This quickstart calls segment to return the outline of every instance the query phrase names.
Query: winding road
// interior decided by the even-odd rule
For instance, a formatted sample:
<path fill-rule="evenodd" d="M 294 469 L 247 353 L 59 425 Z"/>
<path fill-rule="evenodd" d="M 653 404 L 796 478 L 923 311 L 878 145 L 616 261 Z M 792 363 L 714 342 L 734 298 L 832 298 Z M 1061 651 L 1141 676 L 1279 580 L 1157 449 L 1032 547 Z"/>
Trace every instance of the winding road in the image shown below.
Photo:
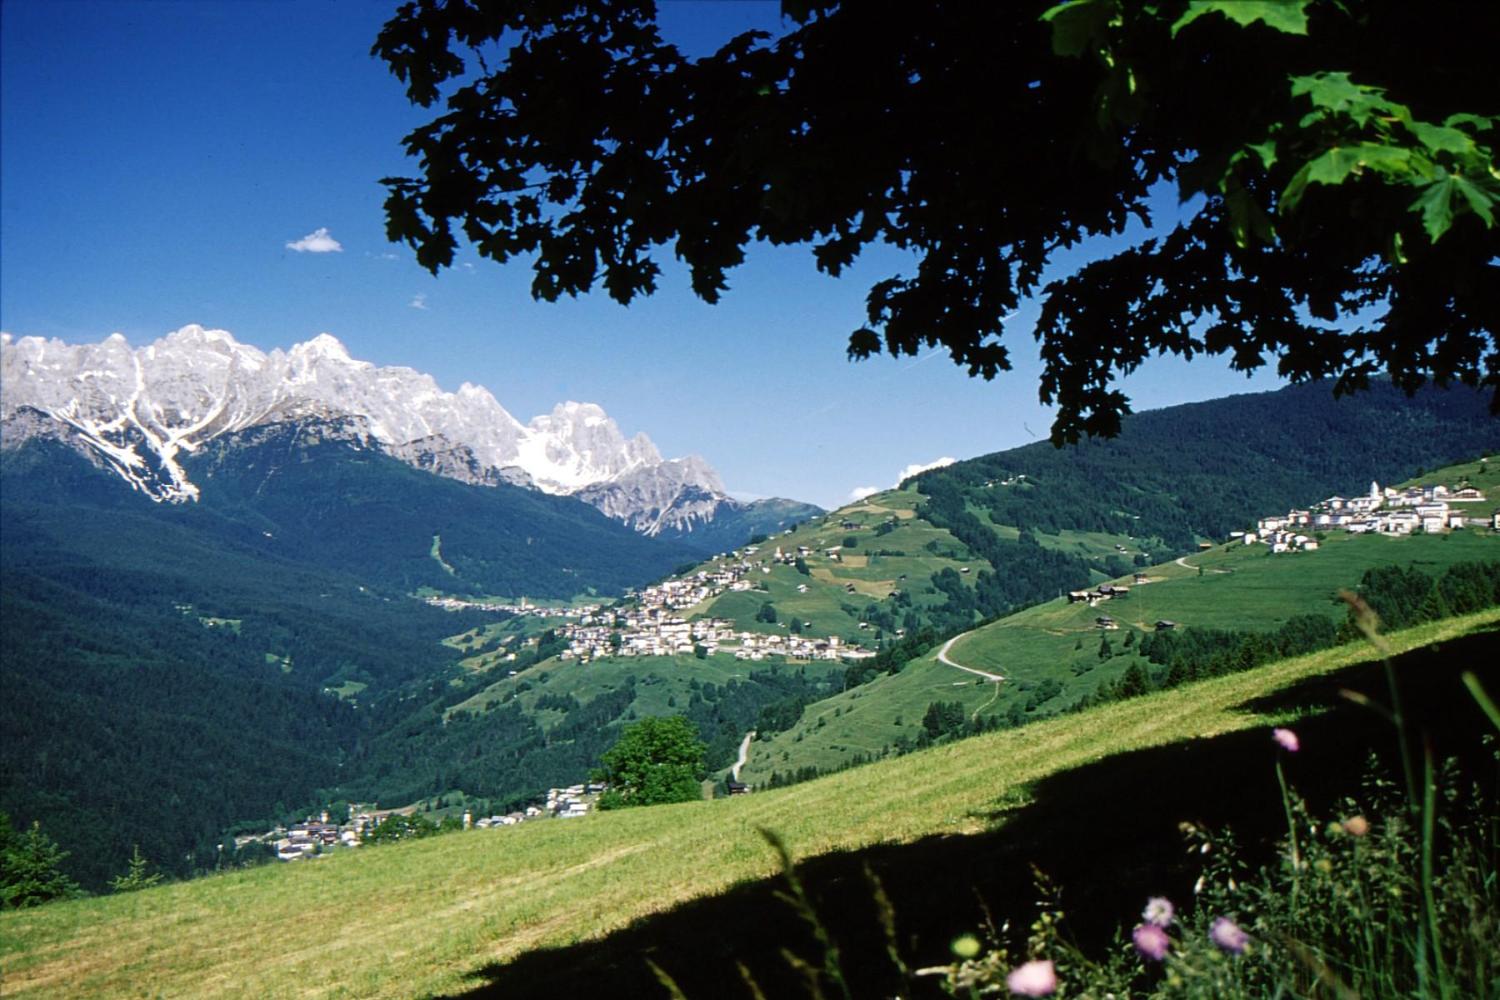
<path fill-rule="evenodd" d="M 733 781 L 738 781 L 741 768 L 744 766 L 747 761 L 751 742 L 756 734 L 755 731 L 749 731 L 745 736 L 740 746 L 737 759 L 731 770 L 731 776 Z"/>
<path fill-rule="evenodd" d="M 988 672 L 960 664 L 950 659 L 947 655 L 951 647 L 956 640 L 963 637 L 965 633 L 947 640 L 938 652 L 936 657 L 940 662 L 955 668 L 981 677 L 994 683 L 998 683 L 1006 679 L 1001 675 Z"/>

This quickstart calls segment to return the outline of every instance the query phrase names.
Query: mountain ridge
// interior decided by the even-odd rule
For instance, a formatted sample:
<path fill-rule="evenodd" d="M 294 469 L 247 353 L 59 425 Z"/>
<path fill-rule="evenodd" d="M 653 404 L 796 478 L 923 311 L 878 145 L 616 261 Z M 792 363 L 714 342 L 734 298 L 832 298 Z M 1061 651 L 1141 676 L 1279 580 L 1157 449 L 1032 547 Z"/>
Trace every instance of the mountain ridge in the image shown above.
<path fill-rule="evenodd" d="M 755 517 L 754 507 L 731 499 L 714 469 L 698 456 L 666 460 L 644 432 L 627 438 L 598 404 L 568 400 L 523 425 L 483 387 L 467 382 L 449 394 L 430 376 L 405 367 L 382 367 L 352 358 L 342 343 L 326 332 L 289 349 L 264 352 L 236 340 L 229 332 L 190 324 L 134 350 L 119 333 L 93 345 L 0 334 L 1 422 L 14 425 L 5 432 L 12 445 L 42 430 L 35 413 L 56 422 L 74 447 L 109 468 L 134 489 L 161 503 L 198 500 L 201 486 L 189 476 L 184 462 L 213 439 L 259 426 L 301 419 L 359 418 L 368 441 L 407 464 L 461 482 L 489 486 L 504 482 L 554 494 L 581 495 L 608 515 L 648 535 L 686 535 L 723 513 L 729 521 Z"/>

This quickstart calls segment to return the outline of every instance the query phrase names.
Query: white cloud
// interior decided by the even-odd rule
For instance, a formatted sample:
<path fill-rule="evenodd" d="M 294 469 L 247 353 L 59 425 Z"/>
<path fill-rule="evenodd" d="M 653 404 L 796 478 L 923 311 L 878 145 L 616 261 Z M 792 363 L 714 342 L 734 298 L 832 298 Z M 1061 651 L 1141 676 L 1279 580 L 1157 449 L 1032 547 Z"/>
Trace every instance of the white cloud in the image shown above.
<path fill-rule="evenodd" d="M 944 456 L 926 464 L 910 464 L 903 468 L 897 477 L 897 485 L 909 478 L 922 472 L 955 464 L 958 460 L 953 457 Z"/>
<path fill-rule="evenodd" d="M 426 311 L 429 308 L 426 302 L 427 297 L 426 293 L 417 293 L 409 303 L 410 308 Z"/>
<path fill-rule="evenodd" d="M 954 464 L 958 459 L 951 457 L 945 456 L 925 464 L 914 463 L 908 465 L 901 470 L 892 486 L 883 488 L 871 486 L 862 486 L 854 488 L 850 493 L 847 502 L 854 503 L 887 489 L 896 489 L 908 478 L 922 472 Z"/>
<path fill-rule="evenodd" d="M 329 234 L 329 230 L 325 227 L 320 227 L 313 232 L 295 241 L 285 243 L 286 248 L 298 252 L 319 253 L 342 252 L 343 248 L 341 244 Z"/>

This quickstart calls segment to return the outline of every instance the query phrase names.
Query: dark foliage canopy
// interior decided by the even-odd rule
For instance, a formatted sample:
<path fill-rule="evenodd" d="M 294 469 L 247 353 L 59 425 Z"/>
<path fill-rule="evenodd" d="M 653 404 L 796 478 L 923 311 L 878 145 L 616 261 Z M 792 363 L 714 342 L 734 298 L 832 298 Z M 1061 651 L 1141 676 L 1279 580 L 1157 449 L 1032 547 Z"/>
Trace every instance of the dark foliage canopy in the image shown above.
<path fill-rule="evenodd" d="M 851 358 L 943 346 L 969 373 L 989 378 L 1012 365 L 1004 319 L 1028 296 L 1040 296 L 1041 400 L 1058 405 L 1054 441 L 1116 432 L 1129 402 L 1112 384 L 1154 354 L 1217 354 L 1247 372 L 1272 361 L 1292 380 L 1334 376 L 1338 392 L 1362 387 L 1370 374 L 1387 370 L 1401 388 L 1455 380 L 1499 390 L 1500 182 L 1493 151 L 1500 133 L 1492 44 L 1500 34 L 1500 5 L 1399 0 L 1201 0 L 898 4 L 890 1 L 783 0 L 789 31 L 776 38 L 750 31 L 696 60 L 661 40 L 650 1 L 419 0 L 403 5 L 373 46 L 418 104 L 442 111 L 404 139 L 420 176 L 388 179 L 387 230 L 433 272 L 450 265 L 461 235 L 492 260 L 532 259 L 534 295 L 548 301 L 601 286 L 620 303 L 655 290 L 663 247 L 686 263 L 697 295 L 715 302 L 751 240 L 812 245 L 817 268 L 836 276 L 870 243 L 911 250 L 916 269 L 875 283 L 864 323 L 848 340 Z M 1062 251 L 1149 217 L 1149 192 L 1173 183 L 1187 207 L 1148 238 L 1067 275 L 1050 270 Z"/>
<path fill-rule="evenodd" d="M 703 777 L 705 745 L 699 739 L 697 727 L 684 716 L 650 717 L 624 727 L 617 742 L 601 756 L 601 774 L 611 787 L 601 802 L 601 807 L 608 808 L 690 801 L 701 797 L 699 782 Z"/>

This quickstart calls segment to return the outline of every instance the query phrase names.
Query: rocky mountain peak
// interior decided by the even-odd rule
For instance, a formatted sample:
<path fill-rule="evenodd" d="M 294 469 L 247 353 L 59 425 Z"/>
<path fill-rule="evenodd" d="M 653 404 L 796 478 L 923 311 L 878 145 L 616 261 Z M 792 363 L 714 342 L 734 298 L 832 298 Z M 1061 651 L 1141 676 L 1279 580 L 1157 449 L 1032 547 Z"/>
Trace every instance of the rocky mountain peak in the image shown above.
<path fill-rule="evenodd" d="M 522 425 L 484 387 L 466 382 L 454 393 L 443 391 L 431 376 L 406 367 L 382 367 L 353 358 L 337 338 L 324 332 L 287 350 L 265 352 L 236 340 L 230 332 L 189 324 L 137 349 L 116 333 L 95 344 L 70 345 L 59 340 L 5 335 L 0 341 L 0 420 L 9 421 L 7 445 L 35 434 L 36 417 L 12 421 L 25 408 L 47 416 L 63 428 L 75 447 L 118 472 L 125 481 L 158 501 L 191 501 L 199 494 L 177 459 L 213 440 L 254 427 L 304 419 L 356 418 L 377 446 L 415 467 L 476 484 L 523 483 L 547 492 L 578 494 L 618 519 L 653 533 L 681 518 L 709 519 L 728 499 L 717 473 L 699 456 L 667 461 L 644 432 L 627 438 L 600 405 L 570 400 Z"/>

